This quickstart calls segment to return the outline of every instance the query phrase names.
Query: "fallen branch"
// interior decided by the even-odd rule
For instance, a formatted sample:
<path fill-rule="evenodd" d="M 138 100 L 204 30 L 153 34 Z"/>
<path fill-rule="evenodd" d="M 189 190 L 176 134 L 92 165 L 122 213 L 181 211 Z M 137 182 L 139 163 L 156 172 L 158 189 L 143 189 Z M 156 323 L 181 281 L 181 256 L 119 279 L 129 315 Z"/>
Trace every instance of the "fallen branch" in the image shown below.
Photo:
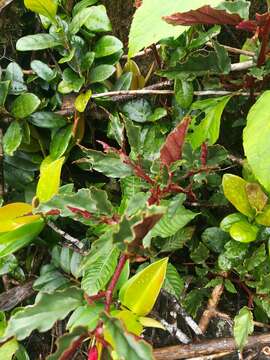
<path fill-rule="evenodd" d="M 0 310 L 3 311 L 9 311 L 16 307 L 18 304 L 31 297 L 35 292 L 32 287 L 34 281 L 30 281 L 26 283 L 25 284 L 14 287 L 8 291 L 4 292 L 0 295 Z"/>
<path fill-rule="evenodd" d="M 228 352 L 232 353 L 238 350 L 236 346 L 234 338 L 219 338 L 211 340 L 205 340 L 198 343 L 194 343 L 186 345 L 179 345 L 166 347 L 154 350 L 154 356 L 156 360 L 174 360 L 189 359 L 193 357 L 205 356 L 220 353 Z M 247 345 L 246 344 L 245 349 L 255 347 L 259 345 L 261 346 L 265 345 L 270 344 L 270 333 L 265 334 L 255 335 L 249 337 Z"/>

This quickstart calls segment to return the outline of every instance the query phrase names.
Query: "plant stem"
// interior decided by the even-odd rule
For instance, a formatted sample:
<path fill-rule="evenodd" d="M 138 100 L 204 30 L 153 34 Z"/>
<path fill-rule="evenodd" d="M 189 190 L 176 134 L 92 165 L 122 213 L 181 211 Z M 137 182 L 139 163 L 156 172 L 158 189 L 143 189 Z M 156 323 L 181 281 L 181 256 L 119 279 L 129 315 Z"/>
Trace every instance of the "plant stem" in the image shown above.
<path fill-rule="evenodd" d="M 105 311 L 108 312 L 109 312 L 110 307 L 112 300 L 113 292 L 117 283 L 118 280 L 125 265 L 127 260 L 128 260 L 128 255 L 124 253 L 124 254 L 121 255 L 120 259 L 110 283 L 106 292 L 105 299 L 106 297 L 105 304 Z"/>

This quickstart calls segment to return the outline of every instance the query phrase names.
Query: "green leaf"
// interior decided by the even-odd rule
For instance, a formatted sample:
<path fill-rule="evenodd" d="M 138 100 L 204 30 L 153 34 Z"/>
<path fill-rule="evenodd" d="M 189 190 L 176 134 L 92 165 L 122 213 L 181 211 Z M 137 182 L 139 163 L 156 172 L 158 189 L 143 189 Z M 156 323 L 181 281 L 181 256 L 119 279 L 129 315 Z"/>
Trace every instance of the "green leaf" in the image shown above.
<path fill-rule="evenodd" d="M 237 345 L 240 350 L 242 350 L 246 344 L 248 339 L 248 335 L 250 335 L 254 332 L 253 317 L 252 313 L 247 307 L 243 307 L 239 312 L 239 313 L 234 319 L 234 329 L 233 327 L 234 337 Z"/>
<path fill-rule="evenodd" d="M 0 358 L 4 360 L 12 360 L 13 358 L 13 356 L 16 352 L 19 346 L 19 344 L 15 338 L 13 338 L 11 339 L 2 345 L 1 344 L 0 351 Z"/>
<path fill-rule="evenodd" d="M 224 1 L 216 8 L 223 10 L 225 10 L 230 13 L 235 14 L 239 14 L 242 19 L 249 19 L 249 9 L 251 4 L 249 1 L 243 0 L 236 0 L 232 1 Z"/>
<path fill-rule="evenodd" d="M 223 251 L 224 247 L 224 246 L 229 239 L 229 238 L 228 234 L 221 229 L 217 227 L 212 227 L 208 228 L 203 232 L 201 237 L 204 244 L 212 251 L 217 253 L 221 253 Z"/>
<path fill-rule="evenodd" d="M 255 219 L 258 224 L 263 225 L 269 227 L 270 225 L 270 205 L 268 205 L 264 208 L 263 212 L 258 215 Z"/>
<path fill-rule="evenodd" d="M 269 193 L 270 189 L 270 180 L 269 175 L 270 159 L 267 153 L 270 151 L 269 144 L 270 129 L 268 125 L 270 120 L 269 102 L 270 98 L 270 91 L 265 91 L 251 108 L 248 114 L 247 121 L 247 125 L 244 130 L 243 135 L 243 145 L 248 162 L 251 167 L 252 171 L 258 180 L 265 188 Z"/>
<path fill-rule="evenodd" d="M 50 144 L 50 155 L 52 159 L 58 159 L 65 154 L 66 151 L 68 147 L 73 134 L 73 125 L 68 125 L 65 127 L 63 127 L 56 132 L 55 133 Z"/>
<path fill-rule="evenodd" d="M 133 171 L 131 167 L 123 162 L 120 158 L 118 154 L 112 153 L 105 154 L 102 152 L 90 149 L 86 149 L 82 148 L 87 157 L 84 161 L 86 163 L 88 162 L 93 169 L 100 172 L 109 177 L 117 178 L 121 178 L 132 175 Z"/>
<path fill-rule="evenodd" d="M 193 94 L 194 90 L 193 87 L 193 83 L 190 81 L 182 80 L 180 79 L 176 79 L 174 83 L 174 90 L 176 102 L 183 108 L 185 109 L 189 108 L 192 103 L 193 99 Z"/>
<path fill-rule="evenodd" d="M 104 5 L 101 5 L 97 6 L 93 6 L 89 9 L 93 9 L 91 14 L 87 19 L 84 24 L 87 29 L 92 32 L 107 32 L 112 30 L 112 27 L 109 19 L 107 15 L 105 6 Z"/>
<path fill-rule="evenodd" d="M 237 294 L 238 293 L 234 285 L 229 279 L 225 279 L 224 283 L 225 289 L 229 292 L 233 294 Z"/>
<path fill-rule="evenodd" d="M 61 290 L 71 285 L 70 281 L 52 265 L 46 265 L 41 268 L 40 275 L 35 281 L 33 285 L 34 290 L 41 292 L 48 293 L 53 293 L 57 290 Z"/>
<path fill-rule="evenodd" d="M 10 80 L 5 80 L 7 81 L 0 81 L 0 107 L 3 107 L 5 104 L 6 98 L 8 94 L 11 82 Z"/>
<path fill-rule="evenodd" d="M 252 225 L 246 221 L 241 221 L 236 223 L 235 223 L 231 226 L 230 231 L 229 231 L 232 238 L 237 241 L 244 243 L 248 243 L 252 242 L 256 240 L 259 229 L 256 225 Z"/>
<path fill-rule="evenodd" d="M 220 123 L 222 114 L 225 107 L 231 98 L 231 96 L 226 96 L 219 98 L 215 99 L 214 103 L 208 107 L 204 109 L 204 100 L 193 103 L 192 108 L 193 110 L 198 109 L 202 109 L 205 113 L 205 117 L 201 121 L 198 126 L 193 126 L 193 133 L 189 137 L 193 149 L 197 149 L 203 142 L 207 141 L 209 145 L 213 145 L 218 139 L 220 130 Z M 206 99 L 205 102 L 209 102 Z"/>
<path fill-rule="evenodd" d="M 83 0 L 79 2 L 75 4 L 75 5 L 72 10 L 72 13 L 73 17 L 84 8 L 88 7 L 92 5 L 93 5 L 99 1 L 97 0 Z"/>
<path fill-rule="evenodd" d="M 48 65 L 43 62 L 39 60 L 33 60 L 30 65 L 32 70 L 42 79 L 45 81 L 49 82 L 55 78 L 56 74 L 56 72 L 51 69 Z"/>
<path fill-rule="evenodd" d="M 28 35 L 21 38 L 17 41 L 16 45 L 16 49 L 19 51 L 28 51 L 41 50 L 55 47 L 61 45 L 60 41 L 53 37 L 52 35 L 43 33 L 42 34 Z"/>
<path fill-rule="evenodd" d="M 119 297 L 122 304 L 123 305 L 135 313 L 139 315 L 144 316 L 148 314 L 152 309 L 156 301 L 165 278 L 167 267 L 168 257 L 160 260 L 153 263 L 145 268 L 128 280 L 120 290 Z"/>
<path fill-rule="evenodd" d="M 26 7 L 32 11 L 44 16 L 48 18 L 53 22 L 55 22 L 55 19 L 57 11 L 57 1 L 51 0 L 24 0 L 24 3 Z"/>
<path fill-rule="evenodd" d="M 216 6 L 222 1 L 220 0 L 195 0 L 191 3 L 184 0 L 174 1 L 176 0 L 167 0 L 161 3 L 159 0 L 144 0 L 141 6 L 137 9 L 133 19 L 129 36 L 129 57 L 133 57 L 138 51 L 155 43 L 164 38 L 173 37 L 177 37 L 189 28 L 186 26 L 173 26 L 164 21 L 163 17 L 171 15 L 178 12 L 185 12 L 197 9 L 205 5 Z"/>
<path fill-rule="evenodd" d="M 152 109 L 148 101 L 144 99 L 138 99 L 127 102 L 123 107 L 122 110 L 126 117 L 133 121 L 141 123 L 148 121 L 147 119 L 152 115 Z"/>
<path fill-rule="evenodd" d="M 253 253 L 249 258 L 245 259 L 244 266 L 247 270 L 248 271 L 250 271 L 254 269 L 264 262 L 266 259 L 266 253 L 265 244 L 261 244 Z"/>
<path fill-rule="evenodd" d="M 36 112 L 29 117 L 28 120 L 34 125 L 41 128 L 45 128 L 49 129 L 58 128 L 65 126 L 67 123 L 65 117 L 56 113 L 50 112 L 40 111 L 42 112 Z"/>
<path fill-rule="evenodd" d="M 115 91 L 129 90 L 132 82 L 132 78 L 133 76 L 132 72 L 126 72 L 125 74 L 124 72 L 116 82 L 114 85 L 112 90 Z"/>
<path fill-rule="evenodd" d="M 71 69 L 70 68 L 66 68 L 63 72 L 63 79 L 58 85 L 58 91 L 63 94 L 67 94 L 73 91 L 75 92 L 79 92 L 85 81 L 86 80 L 82 77 L 81 77 L 75 72 Z"/>
<path fill-rule="evenodd" d="M 57 350 L 52 354 L 47 357 L 46 360 L 64 360 L 68 357 L 72 356 L 77 350 L 77 345 L 80 340 L 87 337 L 87 329 L 83 327 L 78 327 L 71 332 L 65 334 L 57 339 Z"/>
<path fill-rule="evenodd" d="M 109 317 L 105 312 L 101 317 L 101 318 L 104 323 L 106 331 L 109 333 L 113 348 L 116 352 L 119 357 L 125 359 L 129 358 L 133 360 L 154 360 L 151 346 L 143 340 L 135 338 L 134 336 L 126 332 L 126 330 L 118 319 Z"/>
<path fill-rule="evenodd" d="M 163 286 L 164 289 L 171 294 L 178 298 L 179 298 L 184 288 L 184 282 L 183 280 L 174 266 L 170 263 L 168 263 L 167 268 L 165 280 Z"/>
<path fill-rule="evenodd" d="M 191 259 L 197 264 L 204 264 L 207 259 L 209 256 L 209 251 L 207 247 L 201 242 L 199 244 L 190 254 Z"/>
<path fill-rule="evenodd" d="M 40 171 L 40 177 L 37 186 L 36 195 L 40 202 L 46 202 L 50 200 L 56 193 L 57 195 L 60 185 L 60 179 L 62 167 L 65 159 L 64 157 L 61 158 L 54 161 L 50 160 L 48 162 L 48 158 L 44 158 Z"/>
<path fill-rule="evenodd" d="M 0 236 L 0 258 L 2 258 L 17 251 L 18 250 L 27 245 L 41 232 L 44 226 L 44 222 L 41 218 L 40 220 L 26 224 L 12 231 L 7 232 L 1 235 Z"/>
<path fill-rule="evenodd" d="M 189 226 L 183 228 L 179 230 L 173 235 L 167 238 L 165 242 L 163 238 L 159 238 L 155 241 L 155 245 L 157 245 L 160 249 L 160 253 L 167 252 L 172 252 L 183 248 L 183 247 L 187 241 L 191 240 L 192 237 L 194 233 L 195 227 L 191 226 Z"/>
<path fill-rule="evenodd" d="M 249 217 L 254 217 L 254 210 L 251 208 L 247 194 L 246 189 L 247 182 L 243 179 L 238 176 L 230 174 L 225 174 L 223 177 L 222 184 L 225 197 L 232 203 L 235 208 L 243 214 Z"/>
<path fill-rule="evenodd" d="M 13 121 L 9 126 L 3 138 L 3 147 L 5 154 L 10 155 L 8 156 L 13 156 L 14 151 L 18 150 L 17 149 L 20 145 L 22 141 L 22 129 L 20 123 L 17 121 Z"/>
<path fill-rule="evenodd" d="M 12 62 L 7 66 L 4 79 L 6 81 L 10 80 L 11 82 L 10 88 L 9 91 L 10 94 L 17 95 L 27 90 L 27 88 L 24 82 L 24 76 L 23 72 L 21 68 L 17 63 L 13 62 Z"/>
<path fill-rule="evenodd" d="M 24 93 L 17 97 L 13 102 L 11 106 L 11 115 L 18 119 L 22 119 L 27 117 L 37 110 L 40 104 L 40 102 L 39 98 L 35 95 L 31 93 Z"/>
<path fill-rule="evenodd" d="M 93 91 L 89 90 L 77 96 L 76 101 L 75 99 L 75 104 L 74 104 L 77 111 L 82 112 L 84 112 L 89 101 L 91 97 Z"/>
<path fill-rule="evenodd" d="M 13 271 L 17 268 L 19 264 L 17 258 L 13 255 L 9 255 L 5 257 L 0 259 L 0 276 L 7 274 Z M 0 317 L 0 337 L 1 335 L 1 315 Z"/>
<path fill-rule="evenodd" d="M 92 83 L 102 82 L 109 78 L 116 70 L 114 66 L 110 65 L 103 64 L 95 67 L 91 70 L 89 76 L 91 84 Z"/>
<path fill-rule="evenodd" d="M 38 330 L 40 332 L 45 332 L 52 328 L 56 321 L 62 320 L 73 310 L 82 304 L 83 300 L 83 295 L 81 291 L 73 286 L 62 291 L 57 291 L 51 294 L 42 293 L 33 305 L 26 306 L 21 310 L 12 315 L 8 323 L 8 326 L 5 333 L 5 339 L 15 335 L 18 340 L 22 340 L 28 337 L 34 330 Z"/>
<path fill-rule="evenodd" d="M 97 259 L 89 268 L 85 268 L 85 271 L 82 279 L 81 286 L 84 291 L 90 296 L 96 295 L 100 290 L 104 290 L 108 282 L 112 276 L 116 267 L 119 254 L 119 250 L 117 248 L 113 248 L 109 253 Z"/>
<path fill-rule="evenodd" d="M 86 327 L 89 331 L 93 331 L 96 327 L 100 318 L 100 314 L 104 309 L 104 304 L 94 302 L 93 304 L 80 306 L 77 308 L 75 310 L 70 317 L 67 324 L 67 328 L 69 331 L 73 331 L 75 329 L 80 326 Z"/>
<path fill-rule="evenodd" d="M 217 55 L 218 65 L 222 73 L 229 73 L 231 69 L 231 61 L 227 51 L 224 46 L 220 45 L 218 42 L 214 41 L 212 41 Z"/>
<path fill-rule="evenodd" d="M 171 236 L 177 233 L 177 231 L 184 227 L 184 226 L 198 215 L 198 213 L 194 213 L 191 211 L 185 208 L 182 204 L 186 197 L 182 194 L 180 196 L 176 196 L 173 200 L 170 201 L 169 206 L 167 212 L 161 219 L 153 228 L 151 231 L 151 236 L 153 237 L 158 236 L 164 238 Z"/>
<path fill-rule="evenodd" d="M 117 38 L 113 36 L 109 35 L 106 35 L 102 37 L 96 42 L 94 49 L 95 54 L 95 58 L 99 58 L 111 55 L 119 51 L 123 48 L 123 45 L 121 41 Z"/>
<path fill-rule="evenodd" d="M 225 232 L 229 232 L 231 227 L 233 224 L 241 221 L 245 221 L 246 219 L 246 218 L 243 214 L 239 213 L 234 213 L 227 216 L 222 220 L 220 224 L 220 228 Z"/>

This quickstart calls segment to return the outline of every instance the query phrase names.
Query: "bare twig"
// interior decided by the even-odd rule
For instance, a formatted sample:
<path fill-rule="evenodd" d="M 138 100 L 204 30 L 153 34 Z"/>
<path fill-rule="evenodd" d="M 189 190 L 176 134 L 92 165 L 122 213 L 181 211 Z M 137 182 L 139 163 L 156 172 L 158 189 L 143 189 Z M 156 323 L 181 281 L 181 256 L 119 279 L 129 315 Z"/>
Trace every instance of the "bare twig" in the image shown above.
<path fill-rule="evenodd" d="M 228 355 L 231 354 L 231 351 L 227 351 L 229 352 L 225 352 L 209 355 L 197 357 L 193 357 L 188 359 L 189 360 L 211 360 L 223 357 Z"/>
<path fill-rule="evenodd" d="M 219 353 L 228 352 L 233 352 L 237 351 L 236 344 L 234 338 L 230 337 L 231 338 L 219 338 L 211 340 L 205 340 L 198 343 L 194 343 L 186 345 L 179 345 L 166 347 L 154 350 L 154 356 L 156 360 L 174 360 L 189 359 L 193 357 L 205 356 Z M 270 344 L 270 333 L 250 336 L 246 345 L 244 349 Z"/>
<path fill-rule="evenodd" d="M 220 45 L 223 46 L 228 52 L 236 54 L 245 55 L 251 57 L 255 56 L 255 53 L 250 51 L 245 50 L 236 48 L 230 46 L 224 45 Z M 213 44 L 211 42 L 207 42 L 206 45 L 210 47 L 213 47 Z"/>
<path fill-rule="evenodd" d="M 56 226 L 53 222 L 49 221 L 47 221 L 47 225 L 54 231 L 57 233 L 67 241 L 74 250 L 82 254 L 85 254 L 84 250 L 83 252 L 82 250 L 84 246 L 82 242 L 79 240 L 73 237 Z"/>
<path fill-rule="evenodd" d="M 8 311 L 12 309 L 18 305 L 18 304 L 31 297 L 35 292 L 32 287 L 33 283 L 33 281 L 29 281 L 23 285 L 20 285 L 13 288 L 7 291 L 2 293 L 0 296 L 0 310 L 3 311 Z"/>

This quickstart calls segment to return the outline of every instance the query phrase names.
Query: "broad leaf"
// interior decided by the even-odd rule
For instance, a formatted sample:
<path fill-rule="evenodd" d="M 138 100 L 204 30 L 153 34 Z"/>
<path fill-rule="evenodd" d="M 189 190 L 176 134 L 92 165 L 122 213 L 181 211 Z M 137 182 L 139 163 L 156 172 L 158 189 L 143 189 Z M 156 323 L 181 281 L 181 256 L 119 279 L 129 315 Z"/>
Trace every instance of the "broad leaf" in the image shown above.
<path fill-rule="evenodd" d="M 5 80 L 7 81 L 0 81 L 0 107 L 3 107 L 5 103 L 7 95 L 8 95 L 9 90 L 11 82 L 10 80 Z"/>
<path fill-rule="evenodd" d="M 55 133 L 50 144 L 50 155 L 52 159 L 58 159 L 63 156 L 68 148 L 71 139 L 73 134 L 72 129 L 73 129 L 73 125 L 68 125 L 65 127 L 63 127 L 56 132 Z"/>
<path fill-rule="evenodd" d="M 246 188 L 247 182 L 243 179 L 235 175 L 229 174 L 225 174 L 223 177 L 222 183 L 224 194 L 228 200 L 232 203 L 235 208 L 243 214 L 249 217 L 253 217 L 254 215 L 254 211 L 251 207 L 246 190 Z"/>
<path fill-rule="evenodd" d="M 234 329 L 233 327 L 234 336 L 236 343 L 240 350 L 244 349 L 243 348 L 246 344 L 248 339 L 248 335 L 252 335 L 254 328 L 253 321 L 253 317 L 252 313 L 247 307 L 243 307 L 239 312 L 239 313 L 234 319 Z"/>
<path fill-rule="evenodd" d="M 30 116 L 28 120 L 34 125 L 41 128 L 49 128 L 47 129 L 59 128 L 65 126 L 67 123 L 66 118 L 56 113 L 50 112 L 40 111 L 42 112 L 36 112 Z"/>
<path fill-rule="evenodd" d="M 270 191 L 270 180 L 269 175 L 270 159 L 268 155 L 270 148 L 269 138 L 270 134 L 270 129 L 268 125 L 270 120 L 270 111 L 269 107 L 270 95 L 270 91 L 265 91 L 260 97 L 250 110 L 247 119 L 247 125 L 243 133 L 243 143 L 246 156 L 249 164 L 254 174 L 260 183 L 265 187 L 268 192 Z"/>
<path fill-rule="evenodd" d="M 82 340 L 88 336 L 86 328 L 80 327 L 78 327 L 71 332 L 63 335 L 64 336 L 59 337 L 57 341 L 57 348 L 56 352 L 50 355 L 45 359 L 47 360 L 65 360 L 70 358 L 74 355 L 78 348 L 78 342 Z"/>
<path fill-rule="evenodd" d="M 123 305 L 135 313 L 142 316 L 147 315 L 152 309 L 156 301 L 165 278 L 167 266 L 168 258 L 164 258 L 148 266 L 128 280 L 121 289 L 119 294 L 119 298 L 122 304 Z"/>
<path fill-rule="evenodd" d="M 194 149 L 198 148 L 203 142 L 208 141 L 209 144 L 212 145 L 218 140 L 220 129 L 220 123 L 222 114 L 225 107 L 231 98 L 231 96 L 226 96 L 224 97 L 215 99 L 212 104 L 208 107 L 204 108 L 205 105 L 209 100 L 195 102 L 192 106 L 192 110 L 198 109 L 202 109 L 205 113 L 205 117 L 203 118 L 198 126 L 193 126 L 193 133 L 189 136 L 191 144 Z"/>
<path fill-rule="evenodd" d="M 17 150 L 21 143 L 23 137 L 21 124 L 17 121 L 13 121 L 9 126 L 3 138 L 3 147 L 5 154 L 10 155 L 8 156 L 13 156 L 14 152 Z"/>
<path fill-rule="evenodd" d="M 229 232 L 232 238 L 237 241 L 244 243 L 248 243 L 252 242 L 256 240 L 259 229 L 256 225 L 251 224 L 246 221 L 241 221 L 233 224 L 230 228 Z"/>
<path fill-rule="evenodd" d="M 23 72 L 21 68 L 17 63 L 13 62 L 12 62 L 7 66 L 4 79 L 6 81 L 11 81 L 9 92 L 10 94 L 17 95 L 27 90 L 27 88 L 24 82 L 24 76 Z"/>
<path fill-rule="evenodd" d="M 246 191 L 248 198 L 250 204 L 252 208 L 253 208 L 257 211 L 255 212 L 261 212 L 264 208 L 267 203 L 268 199 L 267 195 L 265 194 L 259 184 L 255 183 L 248 183 L 246 186 Z"/>
<path fill-rule="evenodd" d="M 104 310 L 104 304 L 94 302 L 93 304 L 80 306 L 77 308 L 75 310 L 70 317 L 67 324 L 67 329 L 72 332 L 75 329 L 82 326 L 87 328 L 89 332 L 90 331 L 93 331 L 96 327 L 98 323 L 100 317 L 100 313 Z"/>
<path fill-rule="evenodd" d="M 96 42 L 94 49 L 95 54 L 95 58 L 98 58 L 108 56 L 113 54 L 116 53 L 123 48 L 123 45 L 121 41 L 115 37 L 110 35 L 106 35 L 102 37 Z"/>
<path fill-rule="evenodd" d="M 46 202 L 50 200 L 53 196 L 57 194 L 60 186 L 60 182 L 61 170 L 65 159 L 64 157 L 54 161 L 47 161 L 48 158 L 45 158 L 41 166 L 40 173 L 40 177 L 37 186 L 36 195 L 40 202 Z"/>
<path fill-rule="evenodd" d="M 268 205 L 264 208 L 263 212 L 258 215 L 255 220 L 256 220 L 257 223 L 265 226 L 270 227 L 270 206 Z"/>
<path fill-rule="evenodd" d="M 125 359 L 129 358 L 133 360 L 153 360 L 154 358 L 152 352 L 151 346 L 141 339 L 137 339 L 132 335 L 126 332 L 120 321 L 118 319 L 109 317 L 105 312 L 102 316 L 102 319 L 104 323 L 106 331 L 108 331 L 110 338 L 112 342 L 111 344 L 113 348 L 116 352 L 119 357 Z"/>
<path fill-rule="evenodd" d="M 84 25 L 87 29 L 93 32 L 106 32 L 112 30 L 110 22 L 106 12 L 106 8 L 102 5 L 94 6 L 85 8 L 78 12 L 74 17 L 70 25 L 70 31 L 74 34 L 78 32 L 80 28 Z"/>
<path fill-rule="evenodd" d="M 172 264 L 168 263 L 165 280 L 163 286 L 164 289 L 168 292 L 173 295 L 177 298 L 179 298 L 184 288 L 184 282 L 182 278 L 180 276 L 177 270 Z"/>
<path fill-rule="evenodd" d="M 208 4 L 214 7 L 221 3 L 221 0 L 195 0 L 191 3 L 184 0 L 174 1 L 176 0 L 167 0 L 161 3 L 159 0 L 144 0 L 141 6 L 137 10 L 134 16 L 129 36 L 129 56 L 132 57 L 140 50 L 153 44 L 164 38 L 173 37 L 177 37 L 187 29 L 187 27 L 178 26 L 176 27 L 170 25 L 163 20 L 164 15 L 165 17 L 177 12 L 184 12 L 197 9 L 202 6 Z"/>
<path fill-rule="evenodd" d="M 77 111 L 82 112 L 84 112 L 91 97 L 93 91 L 89 90 L 77 96 L 76 101 L 75 99 L 75 104 L 74 104 Z"/>
<path fill-rule="evenodd" d="M 223 219 L 220 224 L 220 228 L 225 232 L 229 232 L 230 229 L 233 224 L 241 221 L 245 221 L 246 219 L 246 217 L 242 214 L 237 212 L 229 215 L 224 218 Z"/>
<path fill-rule="evenodd" d="M 43 33 L 45 34 L 38 34 L 25 36 L 19 39 L 16 44 L 16 49 L 19 51 L 28 51 L 41 50 L 54 47 L 61 45 L 60 41 L 53 37 L 52 35 Z"/>
<path fill-rule="evenodd" d="M 57 320 L 62 320 L 73 310 L 82 304 L 83 299 L 83 295 L 81 291 L 73 286 L 63 291 L 57 291 L 52 294 L 48 294 L 44 293 L 40 295 L 35 303 L 26 307 L 12 315 L 8 323 L 8 326 L 5 333 L 5 338 L 8 338 L 15 335 L 18 340 L 22 340 L 29 336 L 35 329 L 41 332 L 45 332 L 52 328 Z"/>
<path fill-rule="evenodd" d="M 111 252 L 97 259 L 94 264 L 86 268 L 82 279 L 81 286 L 84 291 L 90 296 L 96 295 L 100 290 L 104 290 L 106 286 L 113 274 L 116 267 L 119 254 L 119 250 L 117 248 L 113 248 Z"/>
<path fill-rule="evenodd" d="M 36 111 L 40 104 L 40 102 L 39 98 L 35 95 L 31 93 L 24 93 L 17 97 L 13 102 L 11 108 L 11 115 L 18 119 L 22 119 L 27 117 L 33 113 L 35 111 Z"/>
<path fill-rule="evenodd" d="M 55 20 L 57 9 L 57 1 L 53 0 L 24 0 L 24 3 L 26 7 L 32 11 L 49 18 L 53 23 Z"/>
<path fill-rule="evenodd" d="M 42 230 L 44 226 L 44 221 L 41 219 L 28 223 L 12 231 L 7 232 L 1 235 L 0 236 L 0 258 L 1 258 L 15 252 L 25 246 L 29 244 Z"/>
<path fill-rule="evenodd" d="M 91 84 L 92 83 L 102 82 L 109 78 L 116 70 L 114 66 L 105 64 L 103 64 L 95 67 L 91 70 L 89 76 Z"/>
<path fill-rule="evenodd" d="M 11 339 L 2 345 L 0 347 L 0 358 L 4 360 L 11 360 L 13 359 L 13 355 L 15 354 L 19 347 L 19 344 L 15 338 L 13 338 Z"/>
<path fill-rule="evenodd" d="M 54 79 L 56 75 L 56 71 L 52 70 L 48 65 L 43 62 L 39 60 L 33 60 L 30 65 L 32 69 L 39 77 L 45 81 L 49 82 Z"/>

